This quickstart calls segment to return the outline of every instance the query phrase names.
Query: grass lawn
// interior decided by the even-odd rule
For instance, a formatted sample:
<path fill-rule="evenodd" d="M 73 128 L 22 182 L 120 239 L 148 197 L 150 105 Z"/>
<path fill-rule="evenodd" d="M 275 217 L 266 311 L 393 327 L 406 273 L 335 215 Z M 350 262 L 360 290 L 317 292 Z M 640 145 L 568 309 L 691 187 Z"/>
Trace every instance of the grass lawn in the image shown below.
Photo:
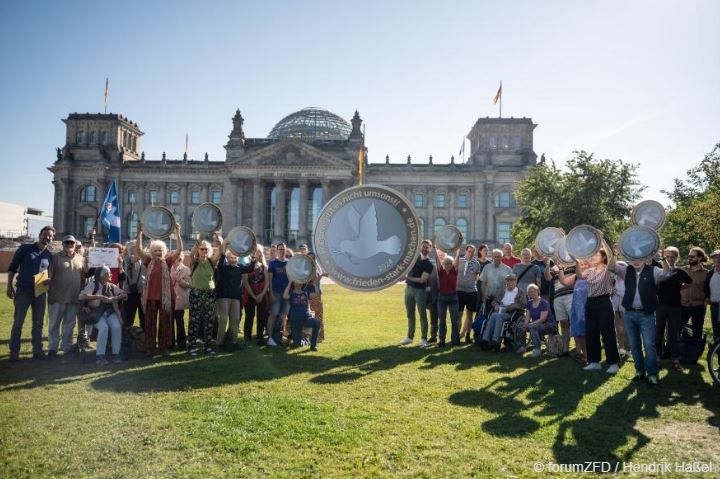
<path fill-rule="evenodd" d="M 633 364 L 628 361 L 615 377 L 602 372 L 585 373 L 571 359 L 533 359 L 508 353 L 485 353 L 468 346 L 444 350 L 397 346 L 406 329 L 401 285 L 373 294 L 350 292 L 334 285 L 325 288 L 326 340 L 317 351 L 249 347 L 231 354 L 193 358 L 177 351 L 167 360 L 134 359 L 119 366 L 98 367 L 81 363 L 74 357 L 52 361 L 30 361 L 30 319 L 25 322 L 22 362 L 9 364 L 7 347 L 13 306 L 5 296 L 0 303 L 0 477 L 74 477 L 113 478 L 304 477 L 574 477 L 575 473 L 534 473 L 535 462 L 570 464 L 598 460 L 624 463 L 691 462 L 715 463 L 716 471 L 691 477 L 719 477 L 720 389 L 712 387 L 704 361 L 682 373 L 662 371 L 660 388 L 632 384 Z M 662 477 L 684 476 L 673 472 Z"/>

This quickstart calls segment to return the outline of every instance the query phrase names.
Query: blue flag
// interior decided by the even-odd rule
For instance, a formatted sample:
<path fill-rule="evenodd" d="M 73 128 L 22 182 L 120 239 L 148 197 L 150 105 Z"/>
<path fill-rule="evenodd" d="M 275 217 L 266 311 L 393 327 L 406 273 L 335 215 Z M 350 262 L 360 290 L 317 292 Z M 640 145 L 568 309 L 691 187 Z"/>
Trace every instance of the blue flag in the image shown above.
<path fill-rule="evenodd" d="M 105 198 L 100 214 L 100 220 L 107 230 L 107 241 L 111 243 L 116 242 L 120 242 L 121 238 L 121 230 L 120 207 L 115 181 L 113 180 Z"/>

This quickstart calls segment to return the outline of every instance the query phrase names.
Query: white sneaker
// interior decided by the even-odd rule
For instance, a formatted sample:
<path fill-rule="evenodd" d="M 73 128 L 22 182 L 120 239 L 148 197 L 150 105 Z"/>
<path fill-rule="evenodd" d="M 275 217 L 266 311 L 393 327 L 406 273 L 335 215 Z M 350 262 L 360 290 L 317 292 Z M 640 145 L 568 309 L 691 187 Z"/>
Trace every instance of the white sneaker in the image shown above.
<path fill-rule="evenodd" d="M 530 357 L 535 358 L 541 357 L 542 354 L 540 349 L 533 349 L 533 350 Z"/>
<path fill-rule="evenodd" d="M 274 347 L 278 345 L 277 344 L 274 340 L 273 338 L 269 338 L 266 344 L 268 345 L 266 346 L 270 346 Z"/>
<path fill-rule="evenodd" d="M 583 368 L 583 370 L 588 371 L 602 370 L 601 365 L 601 364 L 596 362 L 592 362 Z"/>
<path fill-rule="evenodd" d="M 427 347 L 428 344 L 426 339 L 422 339 L 420 343 L 420 348 L 423 348 Z"/>
<path fill-rule="evenodd" d="M 405 345 L 409 344 L 413 342 L 413 339 L 407 337 L 400 341 L 400 345 Z"/>
<path fill-rule="evenodd" d="M 618 372 L 619 370 L 619 365 L 617 364 L 613 364 L 609 366 L 606 372 L 609 374 L 614 374 Z"/>
<path fill-rule="evenodd" d="M 627 355 L 627 351 L 624 349 L 619 347 L 618 352 L 621 357 Z"/>

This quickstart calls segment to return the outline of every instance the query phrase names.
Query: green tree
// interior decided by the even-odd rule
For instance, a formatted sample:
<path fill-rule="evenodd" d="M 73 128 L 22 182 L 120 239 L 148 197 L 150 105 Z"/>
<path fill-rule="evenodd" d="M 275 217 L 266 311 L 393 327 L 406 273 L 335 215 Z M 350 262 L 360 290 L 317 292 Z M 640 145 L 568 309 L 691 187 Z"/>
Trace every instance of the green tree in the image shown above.
<path fill-rule="evenodd" d="M 673 191 L 663 191 L 673 202 L 674 206 L 668 213 L 666 226 L 662 229 L 662 234 L 665 244 L 677 246 L 684 255 L 692 246 L 701 246 L 708 252 L 720 247 L 720 142 L 706 155 L 699 165 L 687 171 L 687 176 L 685 180 L 675 179 Z"/>
<path fill-rule="evenodd" d="M 516 194 L 517 203 L 522 212 L 522 218 L 513 225 L 513 238 L 518 246 L 531 247 L 538 232 L 544 228 L 552 226 L 562 228 L 567 232 L 575 226 L 583 224 L 591 225 L 603 231 L 607 240 L 612 244 L 629 224 L 629 216 L 633 205 L 643 189 L 637 179 L 637 165 L 626 163 L 621 160 L 595 159 L 592 154 L 584 151 L 575 151 L 574 156 L 567 164 L 566 172 L 558 169 L 554 162 L 550 164 L 541 164 L 533 168 L 529 176 L 519 184 Z"/>

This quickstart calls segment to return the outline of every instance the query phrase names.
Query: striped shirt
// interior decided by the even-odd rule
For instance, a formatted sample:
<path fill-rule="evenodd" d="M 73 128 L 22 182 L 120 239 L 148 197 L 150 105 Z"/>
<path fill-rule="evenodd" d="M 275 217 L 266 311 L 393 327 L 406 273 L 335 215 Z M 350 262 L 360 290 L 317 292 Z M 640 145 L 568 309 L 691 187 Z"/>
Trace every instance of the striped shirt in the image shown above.
<path fill-rule="evenodd" d="M 585 279 L 587 280 L 588 288 L 588 298 L 590 298 L 612 294 L 614 282 L 613 273 L 606 267 L 599 269 L 592 267 L 587 270 L 585 274 Z"/>

